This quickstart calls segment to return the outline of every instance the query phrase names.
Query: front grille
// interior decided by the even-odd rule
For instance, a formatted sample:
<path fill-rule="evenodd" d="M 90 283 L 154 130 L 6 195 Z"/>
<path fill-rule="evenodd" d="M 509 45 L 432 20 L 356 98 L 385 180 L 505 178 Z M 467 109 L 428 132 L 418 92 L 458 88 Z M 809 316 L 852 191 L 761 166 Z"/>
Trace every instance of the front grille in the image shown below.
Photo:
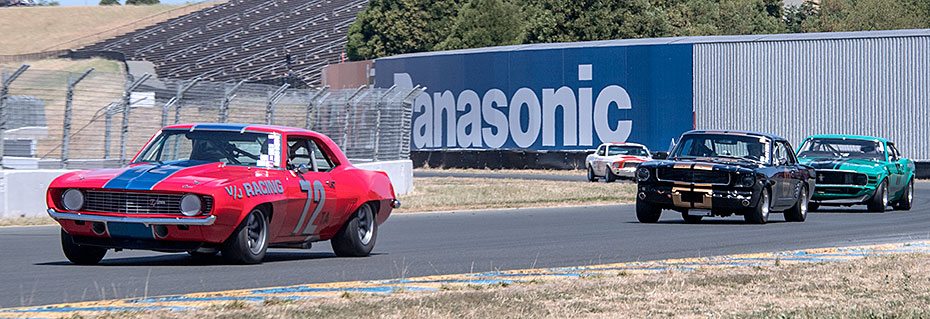
<path fill-rule="evenodd" d="M 94 212 L 121 213 L 180 214 L 180 202 L 183 195 L 175 194 L 142 193 L 126 192 L 91 191 L 85 192 L 85 202 L 83 211 Z M 202 204 L 202 212 L 210 212 L 212 209 L 212 198 L 208 196 L 201 196 Z"/>
<path fill-rule="evenodd" d="M 623 168 L 635 168 L 639 166 L 640 162 L 625 162 L 623 166 Z"/>
<path fill-rule="evenodd" d="M 818 186 L 814 188 L 817 193 L 834 194 L 854 195 L 859 193 L 861 189 L 849 187 L 822 187 Z"/>
<path fill-rule="evenodd" d="M 668 168 L 660 168 L 658 170 L 657 179 L 664 181 L 679 182 L 703 184 L 728 185 L 730 180 L 730 174 L 725 172 L 704 170 L 682 169 Z"/>
<path fill-rule="evenodd" d="M 817 183 L 827 185 L 866 185 L 869 179 L 865 174 L 860 173 L 826 170 L 817 170 Z"/>

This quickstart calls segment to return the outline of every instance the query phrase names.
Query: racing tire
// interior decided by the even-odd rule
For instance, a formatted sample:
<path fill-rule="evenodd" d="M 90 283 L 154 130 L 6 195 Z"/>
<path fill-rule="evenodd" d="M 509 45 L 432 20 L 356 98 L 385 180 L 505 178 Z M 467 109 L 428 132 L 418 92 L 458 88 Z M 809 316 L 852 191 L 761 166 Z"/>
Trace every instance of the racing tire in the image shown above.
<path fill-rule="evenodd" d="M 894 206 L 896 210 L 909 210 L 912 208 L 913 200 L 914 186 L 914 182 L 912 178 L 906 187 L 905 192 L 900 199 L 896 202 Z"/>
<path fill-rule="evenodd" d="M 73 263 L 79 265 L 95 265 L 99 263 L 105 255 L 108 249 L 99 247 L 80 245 L 74 243 L 72 236 L 61 229 L 61 244 L 63 252 L 66 258 Z"/>
<path fill-rule="evenodd" d="M 770 192 L 767 188 L 763 188 L 761 192 L 760 198 L 756 206 L 750 210 L 746 212 L 744 216 L 744 220 L 748 223 L 759 224 L 763 224 L 767 223 L 769 216 L 771 212 L 770 201 Z"/>
<path fill-rule="evenodd" d="M 598 179 L 596 175 L 595 175 L 592 167 L 588 167 L 587 173 L 587 177 L 588 181 L 593 182 L 597 182 Z"/>
<path fill-rule="evenodd" d="M 794 206 L 784 212 L 784 216 L 786 221 L 791 222 L 801 222 L 805 221 L 809 208 L 809 200 L 807 188 L 806 186 L 802 186 L 799 192 L 799 196 L 797 201 Z"/>
<path fill-rule="evenodd" d="M 260 208 L 254 208 L 243 220 L 221 249 L 223 257 L 230 262 L 240 264 L 259 264 L 263 259 L 267 250 L 269 239 L 268 221 L 265 212 Z"/>
<path fill-rule="evenodd" d="M 340 257 L 364 257 L 369 256 L 376 242 L 377 236 L 377 222 L 372 204 L 364 203 L 356 210 L 331 241 L 332 248 L 336 255 Z"/>
<path fill-rule="evenodd" d="M 867 207 L 868 211 L 873 212 L 885 212 L 889 204 L 887 190 L 887 180 L 883 180 L 879 185 L 872 197 L 867 203 Z"/>
<path fill-rule="evenodd" d="M 705 216 L 700 216 L 690 215 L 686 212 L 682 212 L 682 217 L 686 223 L 693 224 L 699 223 L 703 220 L 701 219 Z"/>
<path fill-rule="evenodd" d="M 637 218 L 640 223 L 656 223 L 659 219 L 661 215 L 661 208 L 652 205 L 645 201 L 638 198 L 636 200 L 636 214 Z"/>
<path fill-rule="evenodd" d="M 606 166 L 606 171 L 605 178 L 606 182 L 610 183 L 615 182 L 618 178 L 618 176 L 614 174 L 609 166 L 607 168 Z"/>

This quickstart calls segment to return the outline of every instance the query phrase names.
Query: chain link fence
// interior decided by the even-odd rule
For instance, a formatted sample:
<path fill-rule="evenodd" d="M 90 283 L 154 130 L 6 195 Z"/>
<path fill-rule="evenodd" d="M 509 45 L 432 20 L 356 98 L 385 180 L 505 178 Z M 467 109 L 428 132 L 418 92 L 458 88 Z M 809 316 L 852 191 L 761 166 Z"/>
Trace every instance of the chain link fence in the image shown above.
<path fill-rule="evenodd" d="M 281 86 L 247 83 L 207 82 L 196 78 L 191 80 L 159 79 L 146 75 L 135 80 L 121 73 L 51 71 L 30 69 L 25 65 L 19 69 L 1 68 L 0 101 L 0 149 L 5 167 L 28 168 L 82 168 L 117 167 L 126 164 L 154 133 L 164 126 L 179 123 L 225 122 L 280 125 L 314 130 L 332 138 L 353 162 L 395 160 L 409 158 L 412 100 L 422 89 L 366 88 L 344 90 L 312 89 L 294 89 L 285 84 Z"/>

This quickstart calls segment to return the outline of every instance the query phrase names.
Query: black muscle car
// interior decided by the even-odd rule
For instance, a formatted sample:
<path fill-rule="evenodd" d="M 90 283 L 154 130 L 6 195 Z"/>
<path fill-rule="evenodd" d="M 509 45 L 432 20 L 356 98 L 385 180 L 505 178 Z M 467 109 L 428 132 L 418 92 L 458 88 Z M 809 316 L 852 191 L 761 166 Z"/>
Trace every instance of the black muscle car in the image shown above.
<path fill-rule="evenodd" d="M 752 223 L 766 223 L 771 212 L 783 211 L 786 221 L 805 221 L 811 192 L 814 188 L 816 174 L 813 168 L 799 164 L 792 147 L 786 139 L 766 134 L 738 131 L 690 131 L 683 134 L 665 159 L 643 162 L 637 170 L 635 178 L 638 183 L 636 210 L 638 221 L 645 223 L 656 223 L 663 209 L 679 211 L 686 222 L 699 222 L 704 216 L 718 216 L 743 215 L 746 221 Z"/>

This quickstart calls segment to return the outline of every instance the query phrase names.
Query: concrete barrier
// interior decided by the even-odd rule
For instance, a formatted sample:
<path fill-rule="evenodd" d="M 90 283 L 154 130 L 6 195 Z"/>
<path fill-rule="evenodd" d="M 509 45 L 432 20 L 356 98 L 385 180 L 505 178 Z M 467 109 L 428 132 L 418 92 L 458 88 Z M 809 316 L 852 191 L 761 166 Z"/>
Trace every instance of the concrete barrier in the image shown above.
<path fill-rule="evenodd" d="M 21 217 L 28 217 L 45 216 L 47 207 L 45 196 L 49 183 L 58 176 L 71 171 L 69 170 L 18 170 L 2 169 L 0 172 L 0 217 L 4 218 Z"/>
<path fill-rule="evenodd" d="M 380 171 L 387 173 L 393 185 L 395 193 L 398 196 L 411 193 L 414 189 L 413 180 L 413 162 L 410 160 L 398 160 L 394 161 L 389 161 L 373 162 L 361 164 L 353 164 L 358 168 Z"/>
<path fill-rule="evenodd" d="M 39 170 L 25 169 L 0 169 L 0 218 L 27 217 L 45 216 L 47 207 L 45 197 L 47 188 L 51 181 L 57 177 L 72 170 L 58 170 L 43 169 Z M 410 193 L 413 189 L 413 182 L 412 161 L 408 160 L 373 162 L 354 165 L 359 168 L 386 172 L 391 180 L 396 194 L 401 195 Z"/>

